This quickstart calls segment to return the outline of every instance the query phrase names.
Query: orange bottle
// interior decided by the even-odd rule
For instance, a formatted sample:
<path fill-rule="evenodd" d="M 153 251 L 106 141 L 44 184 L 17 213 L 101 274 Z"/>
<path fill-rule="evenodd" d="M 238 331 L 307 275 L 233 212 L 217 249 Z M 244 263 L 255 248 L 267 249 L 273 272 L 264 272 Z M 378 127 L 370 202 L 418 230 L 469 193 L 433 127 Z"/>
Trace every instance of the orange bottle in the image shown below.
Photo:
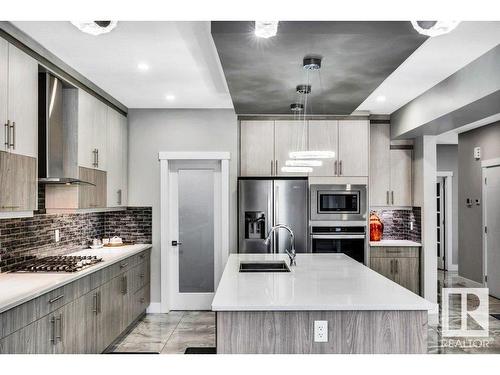
<path fill-rule="evenodd" d="M 370 217 L 370 241 L 380 241 L 382 237 L 383 234 L 383 230 L 384 226 L 377 214 L 375 212 L 371 212 Z"/>

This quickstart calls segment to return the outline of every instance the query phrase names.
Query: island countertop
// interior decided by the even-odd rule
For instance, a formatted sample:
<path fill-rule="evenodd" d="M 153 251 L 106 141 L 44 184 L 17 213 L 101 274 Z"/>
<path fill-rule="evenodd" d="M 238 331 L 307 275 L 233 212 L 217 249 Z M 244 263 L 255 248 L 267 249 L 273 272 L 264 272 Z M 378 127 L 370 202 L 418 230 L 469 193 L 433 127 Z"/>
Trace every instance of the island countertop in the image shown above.
<path fill-rule="evenodd" d="M 255 261 L 284 260 L 288 263 L 288 256 L 284 254 L 232 254 L 229 258 L 212 303 L 212 311 L 298 311 L 369 310 L 434 310 L 435 305 L 343 254 L 297 254 L 297 265 L 290 268 L 292 272 L 276 273 L 239 273 L 239 261 Z"/>

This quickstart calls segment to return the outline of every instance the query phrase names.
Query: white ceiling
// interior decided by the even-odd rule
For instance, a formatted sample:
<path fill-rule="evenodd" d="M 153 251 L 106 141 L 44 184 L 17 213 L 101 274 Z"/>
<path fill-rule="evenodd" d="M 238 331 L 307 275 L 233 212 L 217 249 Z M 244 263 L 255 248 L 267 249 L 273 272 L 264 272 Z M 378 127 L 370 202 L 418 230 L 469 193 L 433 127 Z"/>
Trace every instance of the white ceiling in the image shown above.
<path fill-rule="evenodd" d="M 112 32 L 98 36 L 94 36 L 83 33 L 69 22 L 47 22 L 12 22 L 16 26 L 112 96 L 130 108 L 233 108 L 232 103 L 214 44 L 210 34 L 210 22 L 120 22 Z M 148 71 L 140 71 L 137 67 L 139 63 L 146 63 L 150 67 Z M 173 95 L 175 99 L 167 100 L 166 95 Z"/>
<path fill-rule="evenodd" d="M 361 111 L 367 111 L 378 114 L 390 114 L 460 69 L 500 43 L 500 22 L 462 22 L 456 29 L 448 34 L 428 39 L 375 90 L 366 99 L 356 110 Z M 384 102 L 376 100 L 381 96 L 386 97 Z"/>

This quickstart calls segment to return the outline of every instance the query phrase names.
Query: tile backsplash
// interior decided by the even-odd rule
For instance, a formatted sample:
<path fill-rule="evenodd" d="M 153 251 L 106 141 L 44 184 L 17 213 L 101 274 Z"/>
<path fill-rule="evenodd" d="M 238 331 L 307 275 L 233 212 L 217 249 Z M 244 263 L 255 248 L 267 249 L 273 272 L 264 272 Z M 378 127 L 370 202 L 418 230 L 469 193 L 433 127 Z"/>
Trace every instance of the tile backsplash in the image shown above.
<path fill-rule="evenodd" d="M 93 238 L 102 238 L 111 237 L 116 235 L 122 237 L 125 242 L 140 243 L 152 243 L 152 207 L 131 207 L 124 210 L 107 212 L 59 214 L 47 214 L 40 212 L 29 218 L 0 219 L 0 272 L 7 271 L 17 264 L 35 256 L 62 255 L 87 247 Z M 60 230 L 60 241 L 56 243 L 54 237 L 55 228 Z"/>
<path fill-rule="evenodd" d="M 421 207 L 413 207 L 410 209 L 372 209 L 371 211 L 376 212 L 384 225 L 383 235 L 382 239 L 390 239 L 409 240 L 419 242 L 421 241 Z M 409 223 L 413 223 L 413 230 L 410 229 L 412 225 Z"/>

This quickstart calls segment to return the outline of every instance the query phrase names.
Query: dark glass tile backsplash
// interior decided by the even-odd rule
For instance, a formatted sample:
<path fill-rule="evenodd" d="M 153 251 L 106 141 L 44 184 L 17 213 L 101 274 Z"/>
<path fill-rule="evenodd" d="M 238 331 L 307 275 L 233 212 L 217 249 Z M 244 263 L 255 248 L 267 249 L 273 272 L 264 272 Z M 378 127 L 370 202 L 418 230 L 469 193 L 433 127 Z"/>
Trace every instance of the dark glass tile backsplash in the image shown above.
<path fill-rule="evenodd" d="M 152 243 L 152 207 L 130 207 L 125 210 L 109 212 L 64 214 L 52 214 L 36 213 L 33 218 L 0 219 L 0 272 L 4 272 L 33 256 L 63 255 L 88 246 L 93 238 L 105 238 L 115 236 L 121 236 L 125 242 L 134 243 Z M 60 242 L 55 243 L 54 236 L 55 229 L 60 229 Z"/>
<path fill-rule="evenodd" d="M 414 207 L 411 209 L 371 209 L 375 211 L 384 225 L 383 238 L 385 240 L 391 239 L 408 240 L 419 242 L 421 241 L 421 207 Z M 410 223 L 413 222 L 413 230 L 410 230 Z"/>

